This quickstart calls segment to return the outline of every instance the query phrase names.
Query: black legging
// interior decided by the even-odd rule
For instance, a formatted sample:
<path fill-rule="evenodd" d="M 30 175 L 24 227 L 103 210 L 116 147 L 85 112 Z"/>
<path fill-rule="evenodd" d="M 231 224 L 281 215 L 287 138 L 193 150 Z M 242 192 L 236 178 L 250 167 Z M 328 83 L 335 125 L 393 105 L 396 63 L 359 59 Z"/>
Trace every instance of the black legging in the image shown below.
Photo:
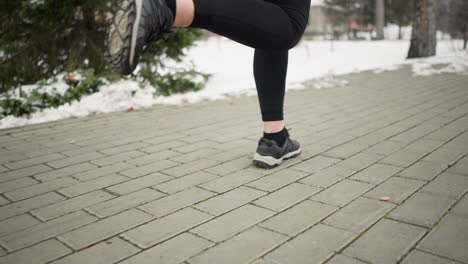
<path fill-rule="evenodd" d="M 288 50 L 295 46 L 301 38 L 307 24 L 310 5 L 310 0 L 194 0 L 195 8 L 195 17 L 191 27 L 203 28 L 255 49 L 254 62 L 254 74 L 263 121 L 274 121 L 283 120 L 283 108 L 288 59 Z"/>

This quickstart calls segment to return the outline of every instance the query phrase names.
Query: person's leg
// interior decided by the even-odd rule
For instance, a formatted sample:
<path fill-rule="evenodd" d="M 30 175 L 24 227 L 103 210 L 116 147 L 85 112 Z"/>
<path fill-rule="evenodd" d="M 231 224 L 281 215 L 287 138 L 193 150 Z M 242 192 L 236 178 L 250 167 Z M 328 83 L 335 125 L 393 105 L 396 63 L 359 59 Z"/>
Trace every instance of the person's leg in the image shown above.
<path fill-rule="evenodd" d="M 273 167 L 280 164 L 282 160 L 300 154 L 300 148 L 297 142 L 290 140 L 287 131 L 284 127 L 283 114 L 283 105 L 288 55 L 287 50 L 295 46 L 300 39 L 307 24 L 310 0 L 175 0 L 134 0 L 123 0 L 129 3 L 122 16 L 129 15 L 128 23 L 122 23 L 118 15 L 114 21 L 115 25 L 110 35 L 122 39 L 113 58 L 118 66 L 126 73 L 132 72 L 138 61 L 138 56 L 149 43 L 168 29 L 167 25 L 178 27 L 196 27 L 206 29 L 240 43 L 256 49 L 254 71 L 264 123 L 264 131 L 268 134 L 281 134 L 282 138 L 286 138 L 285 143 L 275 140 L 268 141 L 268 137 L 263 137 L 260 141 L 254 161 L 259 161 L 264 167 Z M 131 18 L 133 6 L 136 6 L 136 15 Z M 139 5 L 142 12 L 139 16 Z M 113 31 L 119 33 L 111 35 Z"/>
<path fill-rule="evenodd" d="M 240 43 L 253 48 L 283 50 L 292 48 L 300 39 L 307 23 L 309 6 L 308 4 L 310 0 L 291 0 L 287 1 L 273 0 L 268 1 L 260 0 L 177 0 L 176 13 L 174 27 L 189 27 L 202 28 Z"/>
<path fill-rule="evenodd" d="M 286 79 L 288 60 L 288 50 L 266 50 L 256 49 L 254 56 L 254 74 L 258 96 L 262 116 L 262 120 L 264 123 L 264 133 L 275 133 L 280 131 L 284 128 L 283 105 L 284 100 Z"/>

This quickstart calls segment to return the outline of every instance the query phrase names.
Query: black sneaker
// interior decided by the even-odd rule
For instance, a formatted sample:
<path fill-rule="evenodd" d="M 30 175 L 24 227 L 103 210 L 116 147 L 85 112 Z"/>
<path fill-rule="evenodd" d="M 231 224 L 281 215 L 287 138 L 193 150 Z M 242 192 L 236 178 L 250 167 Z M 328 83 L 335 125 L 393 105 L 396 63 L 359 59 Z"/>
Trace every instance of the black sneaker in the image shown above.
<path fill-rule="evenodd" d="M 300 144 L 296 140 L 291 140 L 288 136 L 283 146 L 281 148 L 276 142 L 276 141 L 264 138 L 264 137 L 260 138 L 257 149 L 253 159 L 253 164 L 258 167 L 263 168 L 273 168 L 281 164 L 282 161 L 298 156 L 301 152 Z"/>
<path fill-rule="evenodd" d="M 165 33 L 169 33 L 174 21 L 174 16 L 164 0 L 120 0 L 116 11 L 111 18 L 107 39 L 108 55 L 109 61 L 112 67 L 121 74 L 128 75 L 132 73 L 138 64 L 140 56 L 151 42 L 162 39 Z"/>

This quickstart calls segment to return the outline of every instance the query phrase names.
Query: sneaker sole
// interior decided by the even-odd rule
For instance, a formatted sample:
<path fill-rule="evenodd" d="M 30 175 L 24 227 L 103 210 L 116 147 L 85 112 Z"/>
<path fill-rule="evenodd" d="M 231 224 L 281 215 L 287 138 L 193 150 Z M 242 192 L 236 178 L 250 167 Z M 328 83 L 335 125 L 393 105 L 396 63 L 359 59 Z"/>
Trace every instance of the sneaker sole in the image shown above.
<path fill-rule="evenodd" d="M 266 168 L 269 169 L 274 168 L 278 166 L 282 163 L 283 160 L 287 160 L 293 158 L 297 156 L 301 153 L 301 148 L 298 149 L 298 150 L 291 152 L 288 153 L 282 157 L 278 159 L 275 158 L 270 156 L 263 156 L 257 153 L 255 153 L 253 160 L 253 164 L 258 167 L 262 168 Z"/>
<path fill-rule="evenodd" d="M 117 12 L 111 17 L 107 41 L 107 48 L 108 46 L 107 56 L 110 64 L 115 70 L 122 74 L 127 75 L 132 73 L 134 69 L 133 64 L 136 41 L 138 34 L 138 25 L 141 12 L 141 8 L 142 0 L 121 0 L 119 3 Z"/>

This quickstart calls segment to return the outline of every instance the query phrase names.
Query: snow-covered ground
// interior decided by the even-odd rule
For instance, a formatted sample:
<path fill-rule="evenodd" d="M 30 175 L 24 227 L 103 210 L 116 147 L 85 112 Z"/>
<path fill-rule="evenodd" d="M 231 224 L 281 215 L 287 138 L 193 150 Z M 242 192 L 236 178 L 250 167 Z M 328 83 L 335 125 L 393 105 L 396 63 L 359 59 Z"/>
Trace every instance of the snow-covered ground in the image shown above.
<path fill-rule="evenodd" d="M 215 37 L 205 41 L 198 41 L 197 46 L 189 50 L 184 63 L 194 63 L 199 71 L 213 74 L 206 88 L 201 91 L 154 98 L 153 93 L 156 89 L 152 87 L 140 88 L 134 81 L 122 81 L 101 87 L 99 92 L 85 97 L 80 101 L 65 105 L 55 109 L 49 109 L 33 114 L 28 118 L 6 117 L 0 120 L 0 128 L 6 128 L 50 121 L 71 117 L 80 117 L 92 114 L 126 110 L 130 108 L 136 109 L 149 107 L 156 104 L 179 104 L 192 103 L 204 100 L 220 99 L 241 94 L 256 95 L 255 85 L 252 73 L 253 50 L 224 38 Z M 436 57 L 412 60 L 405 60 L 409 46 L 409 40 L 400 41 L 303 41 L 295 48 L 290 51 L 287 85 L 287 89 L 299 89 L 304 88 L 302 82 L 311 79 L 323 79 L 323 85 L 316 85 L 316 88 L 327 88 L 331 76 L 341 75 L 353 72 L 372 70 L 376 73 L 397 69 L 398 65 L 411 64 L 415 75 L 427 75 L 445 72 L 456 72 L 465 73 L 468 69 L 468 52 L 461 50 L 461 41 L 442 40 L 438 42 Z M 443 66 L 431 67 L 435 64 L 448 64 Z"/>

